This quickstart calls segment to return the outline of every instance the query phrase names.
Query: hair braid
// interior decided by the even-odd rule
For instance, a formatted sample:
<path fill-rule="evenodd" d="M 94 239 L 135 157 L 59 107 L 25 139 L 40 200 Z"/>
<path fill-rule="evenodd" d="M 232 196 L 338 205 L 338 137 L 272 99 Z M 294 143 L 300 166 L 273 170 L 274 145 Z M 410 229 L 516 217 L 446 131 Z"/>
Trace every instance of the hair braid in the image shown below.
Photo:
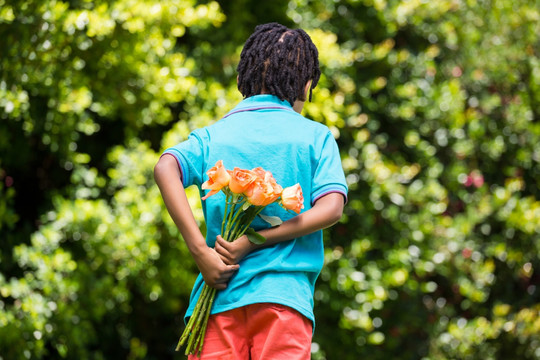
<path fill-rule="evenodd" d="M 308 34 L 302 29 L 290 29 L 277 23 L 270 23 L 257 26 L 254 32 L 247 40 L 241 53 L 240 61 L 237 68 L 238 74 L 238 87 L 244 98 L 263 93 L 273 94 L 282 100 L 286 100 L 293 105 L 296 100 L 305 101 L 304 93 L 305 85 L 312 79 L 308 98 L 311 102 L 313 88 L 317 85 L 320 75 L 317 49 Z"/>

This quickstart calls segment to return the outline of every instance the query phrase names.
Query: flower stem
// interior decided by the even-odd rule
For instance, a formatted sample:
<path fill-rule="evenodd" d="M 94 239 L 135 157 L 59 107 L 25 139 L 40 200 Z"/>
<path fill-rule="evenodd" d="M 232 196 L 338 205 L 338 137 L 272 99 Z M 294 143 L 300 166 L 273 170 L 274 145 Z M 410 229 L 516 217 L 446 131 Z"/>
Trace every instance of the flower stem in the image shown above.
<path fill-rule="evenodd" d="M 204 333 L 201 334 L 200 330 L 201 330 L 202 323 L 207 317 L 207 312 L 210 312 L 215 293 L 215 289 L 211 288 L 205 284 L 202 291 L 200 298 L 201 305 L 201 309 L 197 315 L 193 330 L 188 342 L 185 353 L 186 355 L 193 354 L 201 351 L 201 349 L 196 346 L 199 342 L 200 336 L 204 337 Z"/>
<path fill-rule="evenodd" d="M 242 221 L 239 221 L 239 216 L 243 214 L 243 212 L 242 207 L 245 202 L 246 201 L 241 201 L 238 205 L 238 207 L 236 203 L 233 207 L 233 210 L 234 216 L 232 216 L 232 220 L 227 224 L 227 228 L 226 233 L 224 239 L 227 241 L 232 241 L 236 239 L 230 235 L 233 235 L 236 230 L 235 230 L 239 225 Z"/>
<path fill-rule="evenodd" d="M 210 287 L 205 284 L 204 285 L 194 310 L 182 335 L 177 345 L 176 350 L 177 351 L 187 342 L 185 353 L 186 355 L 199 353 L 201 352 L 208 319 L 216 293 L 216 289 Z"/>
<path fill-rule="evenodd" d="M 246 215 L 245 220 L 241 222 L 240 227 L 236 232 L 234 235 L 233 240 L 238 238 L 244 234 L 247 230 L 257 215 L 261 212 L 264 207 L 260 206 L 256 206 L 258 207 L 250 207 L 246 213 Z"/>
<path fill-rule="evenodd" d="M 189 336 L 194 325 L 195 321 L 198 316 L 200 309 L 202 305 L 202 301 L 198 301 L 191 316 L 185 329 L 181 336 L 177 345 L 176 350 L 177 352 L 181 348 Z M 202 299 L 205 293 L 205 290 L 206 286 L 205 284 L 202 291 L 199 299 Z"/>
<path fill-rule="evenodd" d="M 225 225 L 228 212 L 228 209 L 231 196 L 230 192 L 227 192 L 226 195 L 226 199 L 224 209 L 224 214 L 221 226 L 221 234 L 225 233 L 224 232 L 224 225 Z"/>
<path fill-rule="evenodd" d="M 209 317 L 211 312 L 211 308 L 216 294 L 216 289 L 212 288 L 211 287 L 210 293 L 208 310 L 207 310 L 202 324 L 202 328 L 198 336 L 198 338 L 195 347 L 195 355 L 199 356 L 202 351 L 203 346 Z"/>
<path fill-rule="evenodd" d="M 225 233 L 222 232 L 222 236 L 224 236 L 224 239 L 227 239 L 228 234 L 232 225 L 233 214 L 235 213 L 237 196 L 236 194 L 232 193 L 232 200 L 228 203 L 231 205 L 228 209 L 228 213 L 225 219 L 224 218 L 224 222 L 226 222 L 225 227 Z"/>
<path fill-rule="evenodd" d="M 240 208 L 236 210 L 235 218 L 234 218 L 233 222 L 234 226 L 231 233 L 227 236 L 226 240 L 230 242 L 235 240 L 239 237 L 234 235 L 238 232 L 238 228 L 242 226 L 243 222 L 242 220 L 245 218 L 243 211 L 241 211 L 241 206 Z M 238 220 L 239 215 L 243 216 L 239 219 Z"/>
<path fill-rule="evenodd" d="M 176 352 L 187 342 L 185 354 L 199 356 L 202 352 L 208 322 L 212 307 L 217 291 L 204 283 L 203 287 L 192 314 L 180 338 L 176 348 Z M 251 205 L 243 208 L 247 201 L 244 196 L 230 192 L 225 192 L 226 196 L 226 200 L 221 228 L 221 234 L 226 241 L 234 241 L 245 233 L 255 218 L 262 210 L 265 206 L 255 206 Z"/>

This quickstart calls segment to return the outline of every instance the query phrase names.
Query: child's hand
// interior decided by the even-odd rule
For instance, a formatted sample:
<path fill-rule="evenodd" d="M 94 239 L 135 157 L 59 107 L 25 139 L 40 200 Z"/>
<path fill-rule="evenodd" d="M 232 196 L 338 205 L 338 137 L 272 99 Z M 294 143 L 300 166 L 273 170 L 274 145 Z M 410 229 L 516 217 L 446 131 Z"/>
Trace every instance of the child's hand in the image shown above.
<path fill-rule="evenodd" d="M 221 290 L 225 289 L 229 280 L 239 268 L 239 265 L 235 264 L 228 264 L 224 263 L 217 252 L 213 249 L 207 246 L 198 256 L 194 257 L 197 265 L 202 275 L 204 280 L 207 285 L 216 289 Z"/>
<path fill-rule="evenodd" d="M 219 255 L 222 261 L 226 264 L 231 265 L 238 264 L 242 258 L 255 248 L 256 245 L 250 242 L 248 238 L 244 235 L 232 242 L 225 241 L 219 234 L 216 239 L 215 250 Z"/>

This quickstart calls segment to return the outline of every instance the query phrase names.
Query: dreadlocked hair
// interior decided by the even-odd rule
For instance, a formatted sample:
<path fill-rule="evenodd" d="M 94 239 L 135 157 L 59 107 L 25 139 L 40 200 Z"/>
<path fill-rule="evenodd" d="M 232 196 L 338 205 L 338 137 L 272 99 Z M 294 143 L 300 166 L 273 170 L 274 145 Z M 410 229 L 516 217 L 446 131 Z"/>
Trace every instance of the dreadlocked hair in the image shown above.
<path fill-rule="evenodd" d="M 263 93 L 271 94 L 288 101 L 292 106 L 296 100 L 305 101 L 305 87 L 308 81 L 312 81 L 309 91 L 309 101 L 311 101 L 313 88 L 317 85 L 321 73 L 319 68 L 318 51 L 308 34 L 303 29 L 290 29 L 278 23 L 268 23 L 256 27 L 254 32 L 246 42 L 240 56 L 240 61 L 237 68 L 238 74 L 238 89 L 245 98 Z"/>

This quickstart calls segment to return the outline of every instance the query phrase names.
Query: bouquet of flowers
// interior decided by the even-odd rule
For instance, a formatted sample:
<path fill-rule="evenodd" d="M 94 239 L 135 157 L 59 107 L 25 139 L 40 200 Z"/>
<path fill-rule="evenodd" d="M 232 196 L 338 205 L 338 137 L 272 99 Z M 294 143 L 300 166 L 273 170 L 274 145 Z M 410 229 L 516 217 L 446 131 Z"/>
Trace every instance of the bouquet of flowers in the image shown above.
<path fill-rule="evenodd" d="M 266 216 L 260 213 L 268 205 L 277 201 L 284 209 L 293 211 L 298 214 L 303 207 L 303 197 L 302 190 L 299 184 L 284 188 L 278 184 L 271 173 L 260 167 L 250 170 L 241 169 L 236 167 L 231 171 L 224 168 L 222 160 L 219 160 L 207 173 L 210 179 L 202 184 L 202 189 L 211 190 L 202 200 L 204 200 L 222 190 L 226 197 L 224 214 L 221 229 L 221 236 L 227 241 L 233 241 L 245 234 L 252 243 L 261 244 L 267 239 L 250 228 L 250 224 L 258 216 L 273 226 L 281 225 L 281 219 L 273 216 Z M 178 342 L 177 351 L 187 342 L 185 354 L 200 354 L 203 345 L 208 319 L 217 290 L 204 284 L 202 291 L 188 323 Z"/>

